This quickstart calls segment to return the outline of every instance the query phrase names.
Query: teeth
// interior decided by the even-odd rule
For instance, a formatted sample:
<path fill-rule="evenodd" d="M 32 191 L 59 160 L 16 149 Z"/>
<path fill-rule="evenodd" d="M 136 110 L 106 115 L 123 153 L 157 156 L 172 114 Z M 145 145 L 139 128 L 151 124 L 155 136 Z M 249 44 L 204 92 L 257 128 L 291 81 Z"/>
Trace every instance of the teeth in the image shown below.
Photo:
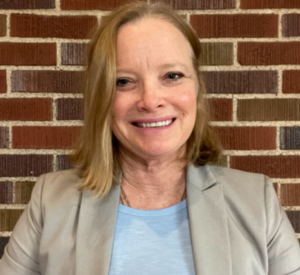
<path fill-rule="evenodd" d="M 148 123 L 137 123 L 135 124 L 139 127 L 142 127 L 147 128 L 145 127 L 153 128 L 164 127 L 170 125 L 172 122 L 172 120 L 165 120 L 167 121 L 163 121 Z"/>

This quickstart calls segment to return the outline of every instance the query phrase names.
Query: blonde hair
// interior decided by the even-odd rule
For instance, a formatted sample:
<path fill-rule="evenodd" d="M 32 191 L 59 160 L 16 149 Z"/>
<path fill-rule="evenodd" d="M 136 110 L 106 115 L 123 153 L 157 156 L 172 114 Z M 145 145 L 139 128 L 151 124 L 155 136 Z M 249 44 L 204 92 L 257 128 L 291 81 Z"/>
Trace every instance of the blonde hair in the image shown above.
<path fill-rule="evenodd" d="M 186 164 L 191 163 L 198 165 L 203 165 L 209 162 L 215 162 L 218 158 L 221 151 L 218 139 L 209 123 L 209 109 L 207 100 L 204 96 L 206 91 L 202 76 L 199 69 L 200 51 L 200 43 L 197 35 L 183 17 L 164 4 L 148 4 L 144 2 L 131 2 L 116 9 L 102 20 L 90 44 L 83 88 L 84 96 L 84 124 L 72 157 L 73 163 L 79 174 L 84 179 L 82 189 L 92 189 L 97 196 L 105 196 L 114 184 L 118 184 L 118 180 L 122 170 L 120 157 L 118 151 L 118 142 L 111 130 L 111 111 L 115 96 L 116 69 L 117 59 L 117 37 L 119 28 L 129 22 L 134 22 L 143 18 L 148 17 L 163 19 L 171 23 L 180 30 L 189 42 L 193 51 L 193 64 L 198 80 L 197 109 L 196 122 L 192 133 L 187 142 L 187 148 L 186 155 L 184 160 Z"/>

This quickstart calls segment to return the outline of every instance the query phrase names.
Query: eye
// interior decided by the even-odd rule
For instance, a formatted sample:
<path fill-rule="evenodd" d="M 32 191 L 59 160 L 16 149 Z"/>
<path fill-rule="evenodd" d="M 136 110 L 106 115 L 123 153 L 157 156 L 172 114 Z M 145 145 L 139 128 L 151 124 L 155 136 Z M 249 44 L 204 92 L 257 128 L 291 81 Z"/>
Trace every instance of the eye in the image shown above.
<path fill-rule="evenodd" d="M 173 73 L 168 73 L 167 76 L 167 78 L 171 80 L 176 81 L 183 77 L 184 75 L 182 73 L 172 72 Z"/>
<path fill-rule="evenodd" d="M 128 84 L 129 82 L 129 80 L 125 78 L 119 78 L 121 79 L 117 79 L 116 82 L 116 86 L 118 87 L 122 87 Z"/>

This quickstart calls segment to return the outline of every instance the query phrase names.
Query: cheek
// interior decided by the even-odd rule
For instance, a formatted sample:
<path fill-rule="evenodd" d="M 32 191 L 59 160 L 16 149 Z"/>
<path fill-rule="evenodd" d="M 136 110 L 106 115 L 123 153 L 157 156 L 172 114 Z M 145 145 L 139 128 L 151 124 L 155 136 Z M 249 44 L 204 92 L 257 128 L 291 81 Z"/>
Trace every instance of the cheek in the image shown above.
<path fill-rule="evenodd" d="M 196 111 L 196 92 L 193 90 L 187 90 L 183 92 L 182 92 L 178 98 L 178 102 L 180 105 L 180 109 L 190 115 L 194 115 Z"/>

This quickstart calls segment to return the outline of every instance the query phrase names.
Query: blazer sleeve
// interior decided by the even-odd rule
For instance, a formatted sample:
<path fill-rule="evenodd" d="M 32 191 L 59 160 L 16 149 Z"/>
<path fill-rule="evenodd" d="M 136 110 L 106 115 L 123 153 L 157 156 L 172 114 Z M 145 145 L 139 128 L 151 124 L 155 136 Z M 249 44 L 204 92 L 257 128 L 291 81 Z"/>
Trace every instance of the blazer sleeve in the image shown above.
<path fill-rule="evenodd" d="M 4 254 L 0 262 L 0 274 L 19 275 L 40 275 L 39 262 L 39 247 L 43 222 L 41 207 L 42 193 L 45 177 L 43 174 L 37 181 L 33 189 L 30 201 L 17 223 L 13 231 L 8 244 L 5 249 Z"/>
<path fill-rule="evenodd" d="M 266 207 L 267 231 L 269 270 L 268 275 L 300 275 L 300 247 L 295 235 L 295 233 L 290 223 L 284 210 L 278 200 L 271 181 L 268 177 L 265 177 L 265 199 Z"/>

